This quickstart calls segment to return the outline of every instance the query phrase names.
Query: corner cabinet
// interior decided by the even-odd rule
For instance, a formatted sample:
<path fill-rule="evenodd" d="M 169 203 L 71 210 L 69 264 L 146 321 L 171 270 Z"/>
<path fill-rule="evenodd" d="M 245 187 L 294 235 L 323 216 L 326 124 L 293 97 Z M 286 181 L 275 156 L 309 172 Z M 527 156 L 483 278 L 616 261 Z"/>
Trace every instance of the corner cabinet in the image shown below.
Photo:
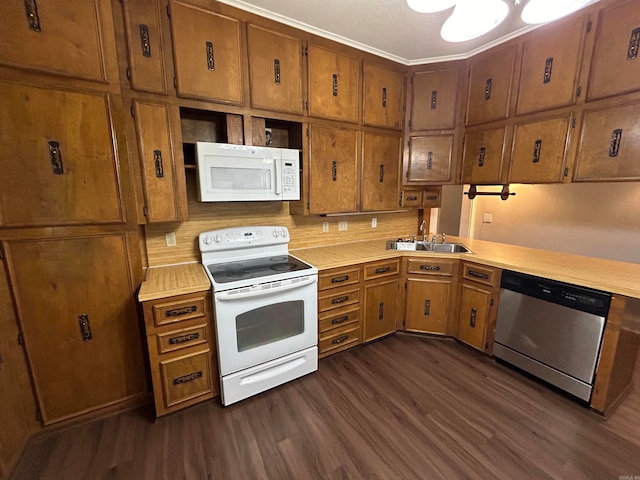
<path fill-rule="evenodd" d="M 434 135 L 414 136 L 409 139 L 409 149 L 408 160 L 404 165 L 403 184 L 407 185 L 431 183 L 439 184 L 451 182 L 454 168 L 453 150 L 454 148 L 454 134 L 449 135 Z"/>
<path fill-rule="evenodd" d="M 395 129 L 402 129 L 404 96 L 404 73 L 397 71 L 391 70 L 374 63 L 364 62 L 363 115 L 365 125 L 385 127 Z"/>
<path fill-rule="evenodd" d="M 393 259 L 384 261 L 368 263 L 364 267 L 364 280 L 363 295 L 364 299 L 363 310 L 363 332 L 364 343 L 396 332 L 400 308 L 399 296 L 400 275 L 400 259 Z"/>
<path fill-rule="evenodd" d="M 410 79 L 411 88 L 410 119 L 410 131 L 417 131 L 447 129 L 453 129 L 455 126 L 458 89 L 458 70 L 444 70 L 440 71 L 414 72 Z"/>

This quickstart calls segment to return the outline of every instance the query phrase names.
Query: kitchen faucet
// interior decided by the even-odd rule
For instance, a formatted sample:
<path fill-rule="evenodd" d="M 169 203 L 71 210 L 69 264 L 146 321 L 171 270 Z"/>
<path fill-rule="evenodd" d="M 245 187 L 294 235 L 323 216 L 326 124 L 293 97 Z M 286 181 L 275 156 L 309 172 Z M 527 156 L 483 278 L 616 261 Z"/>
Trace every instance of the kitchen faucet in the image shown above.
<path fill-rule="evenodd" d="M 426 220 L 423 219 L 420 225 L 419 230 L 423 237 L 423 242 L 426 242 L 427 233 L 426 230 Z"/>
<path fill-rule="evenodd" d="M 441 243 L 444 244 L 446 243 L 446 234 L 444 233 L 441 234 Z M 431 242 L 432 243 L 436 243 L 438 234 L 434 234 L 432 237 Z"/>

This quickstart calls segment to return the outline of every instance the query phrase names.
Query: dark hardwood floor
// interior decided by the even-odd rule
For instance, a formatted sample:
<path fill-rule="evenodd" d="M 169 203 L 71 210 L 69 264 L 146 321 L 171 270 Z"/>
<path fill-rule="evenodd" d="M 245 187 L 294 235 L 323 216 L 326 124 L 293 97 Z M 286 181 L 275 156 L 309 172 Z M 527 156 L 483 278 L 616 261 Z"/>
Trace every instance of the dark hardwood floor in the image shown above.
<path fill-rule="evenodd" d="M 139 479 L 168 480 L 191 479 L 519 479 L 616 479 L 628 475 L 640 475 L 640 390 L 638 386 L 607 422 L 575 402 L 451 340 L 405 335 L 398 335 L 322 360 L 316 373 L 223 409 L 215 399 L 153 422 L 150 408 L 128 412 L 31 440 L 14 471 L 13 480 Z"/>

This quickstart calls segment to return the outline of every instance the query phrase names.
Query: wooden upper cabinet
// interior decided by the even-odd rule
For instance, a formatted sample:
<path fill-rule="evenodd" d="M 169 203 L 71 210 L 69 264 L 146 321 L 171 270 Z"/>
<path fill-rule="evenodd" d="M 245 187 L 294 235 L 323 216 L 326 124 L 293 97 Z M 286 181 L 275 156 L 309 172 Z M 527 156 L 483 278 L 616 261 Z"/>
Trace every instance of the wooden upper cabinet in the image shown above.
<path fill-rule="evenodd" d="M 351 122 L 358 122 L 358 110 L 359 60 L 353 57 L 348 56 L 313 45 L 309 45 L 308 49 L 309 103 L 309 115 Z"/>
<path fill-rule="evenodd" d="M 584 181 L 640 180 L 640 103 L 631 104 L 584 112 L 582 131 L 573 180 Z"/>
<path fill-rule="evenodd" d="M 509 183 L 561 183 L 565 175 L 566 158 L 568 149 L 569 133 L 572 116 L 567 115 L 562 117 L 531 123 L 516 124 L 515 128 L 512 155 L 512 162 L 509 177 Z"/>
<path fill-rule="evenodd" d="M 104 82 L 117 79 L 107 79 L 104 47 L 112 48 L 109 41 L 101 36 L 101 29 L 104 34 L 107 27 L 113 28 L 112 12 L 110 2 L 102 0 L 49 0 L 45 1 L 25 0 L 5 0 L 0 3 L 0 14 L 3 24 L 3 31 L 0 35 L 0 64 L 77 78 Z"/>
<path fill-rule="evenodd" d="M 173 0 L 170 2 L 171 12 L 171 23 L 177 94 L 182 97 L 201 99 L 230 104 L 241 104 L 243 100 L 243 92 L 240 26 L 240 21 L 191 5 Z"/>
<path fill-rule="evenodd" d="M 310 127 L 310 188 L 309 197 L 311 214 L 342 213 L 353 212 L 357 210 L 358 187 L 359 180 L 357 167 L 358 159 L 359 132 L 351 130 L 327 128 L 314 125 Z"/>
<path fill-rule="evenodd" d="M 369 125 L 401 129 L 402 125 L 404 97 L 404 73 L 388 69 L 380 65 L 373 63 L 364 62 L 364 124 Z"/>
<path fill-rule="evenodd" d="M 159 103 L 137 100 L 133 102 L 138 146 L 142 173 L 147 219 L 149 223 L 161 222 L 180 221 L 186 220 L 187 202 L 185 188 L 184 170 L 179 133 L 179 115 L 178 108 Z"/>
<path fill-rule="evenodd" d="M 120 223 L 126 221 L 122 201 L 117 152 L 114 148 L 109 95 L 92 94 L 40 88 L 0 82 L 0 163 L 3 167 L 3 173 L 0 177 L 0 225 L 9 226 L 65 225 L 93 223 Z"/>
<path fill-rule="evenodd" d="M 265 29 L 254 25 L 248 25 L 247 29 L 249 64 L 251 103 L 252 108 L 259 108 L 297 114 L 303 114 L 302 66 L 302 40 Z"/>
<path fill-rule="evenodd" d="M 507 127 L 495 128 L 497 129 L 468 131 L 465 136 L 463 159 L 462 183 L 493 185 L 502 183 L 502 173 L 503 167 L 507 153 L 506 142 Z"/>
<path fill-rule="evenodd" d="M 361 211 L 393 210 L 398 208 L 399 167 L 401 148 L 401 139 L 399 135 L 390 135 L 376 134 L 365 132 L 363 141 L 362 194 Z"/>
<path fill-rule="evenodd" d="M 524 44 L 520 85 L 516 110 L 519 115 L 571 105 L 576 102 L 578 75 L 583 44 L 586 31 L 586 17 L 580 19 L 553 29 L 533 33 Z"/>
<path fill-rule="evenodd" d="M 405 173 L 404 184 L 441 183 L 446 183 L 450 181 L 452 177 L 452 152 L 454 139 L 454 135 L 417 136 L 410 138 L 410 142 L 408 160 L 408 164 L 404 167 Z"/>
<path fill-rule="evenodd" d="M 412 74 L 410 81 L 412 86 L 410 131 L 415 131 L 439 129 L 453 129 L 455 126 L 458 85 L 458 70 L 444 70 L 442 71 L 416 72 Z"/>
<path fill-rule="evenodd" d="M 466 124 L 471 125 L 507 118 L 509 113 L 509 103 L 511 92 L 516 54 L 516 45 L 492 49 L 488 54 L 482 54 L 477 58 L 472 59 L 469 68 L 469 85 Z"/>
<path fill-rule="evenodd" d="M 593 100 L 639 90 L 640 66 L 640 11 L 637 1 L 632 0 L 602 10 L 599 17 L 594 50 L 591 63 L 587 100 Z"/>
<path fill-rule="evenodd" d="M 168 93 L 164 62 L 162 24 L 161 17 L 165 12 L 165 5 L 161 5 L 158 0 L 124 0 L 125 32 L 126 30 L 128 57 L 128 69 L 131 87 L 136 90 L 154 93 L 164 94 Z"/>

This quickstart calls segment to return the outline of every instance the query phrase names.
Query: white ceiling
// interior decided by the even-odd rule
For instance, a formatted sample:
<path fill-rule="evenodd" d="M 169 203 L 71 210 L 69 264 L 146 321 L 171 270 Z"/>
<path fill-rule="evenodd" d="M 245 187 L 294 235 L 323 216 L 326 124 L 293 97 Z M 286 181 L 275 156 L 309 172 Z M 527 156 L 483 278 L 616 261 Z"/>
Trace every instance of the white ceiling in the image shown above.
<path fill-rule="evenodd" d="M 523 23 L 520 18 L 520 13 L 527 0 L 504 0 L 510 5 L 510 11 L 505 21 L 494 30 L 476 39 L 460 43 L 448 43 L 440 38 L 440 29 L 452 10 L 429 14 L 415 12 L 408 7 L 405 0 L 218 0 L 221 2 L 336 41 L 404 64 L 411 65 L 463 59 L 535 28 Z"/>

